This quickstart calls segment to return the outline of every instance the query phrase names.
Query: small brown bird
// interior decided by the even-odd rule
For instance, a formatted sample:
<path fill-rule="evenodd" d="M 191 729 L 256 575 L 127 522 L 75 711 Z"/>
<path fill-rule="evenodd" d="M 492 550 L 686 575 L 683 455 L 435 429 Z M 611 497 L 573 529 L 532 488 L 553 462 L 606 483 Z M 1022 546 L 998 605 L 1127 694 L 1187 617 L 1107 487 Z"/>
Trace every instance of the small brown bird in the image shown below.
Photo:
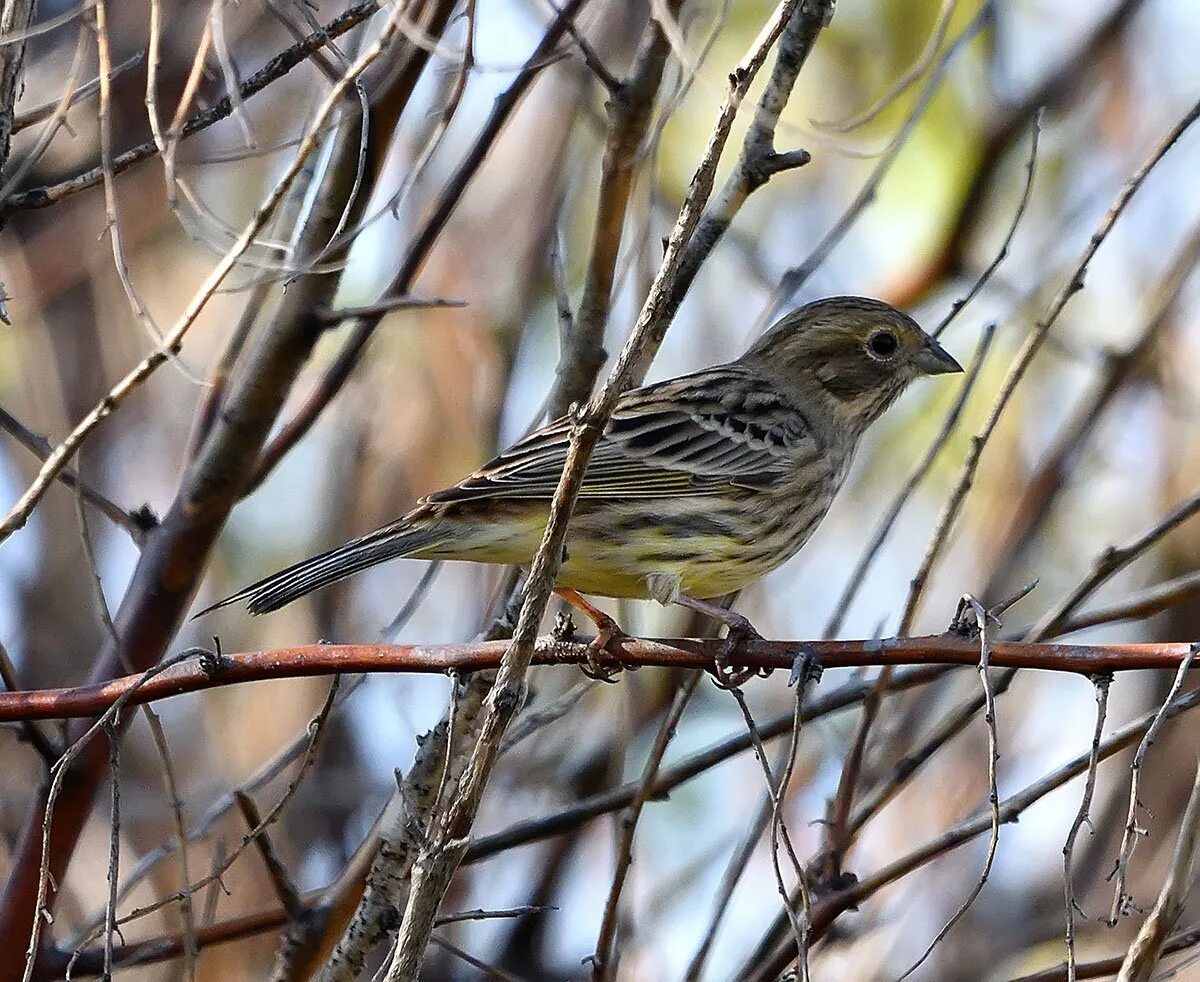
<path fill-rule="evenodd" d="M 557 591 L 610 634 L 616 625 L 576 592 L 679 603 L 708 613 L 745 632 L 747 622 L 704 601 L 741 589 L 795 555 L 821 521 L 843 481 L 860 437 L 916 377 L 962 371 L 961 366 L 908 316 L 885 303 L 867 298 L 835 297 L 813 302 L 786 315 L 736 361 L 625 392 L 591 458 L 569 527 Z M 266 613 L 371 566 L 398 557 L 528 565 L 539 544 L 567 455 L 571 423 L 561 418 L 527 436 L 455 486 L 430 495 L 398 521 L 273 574 L 207 609 L 245 600 L 252 614 Z"/>

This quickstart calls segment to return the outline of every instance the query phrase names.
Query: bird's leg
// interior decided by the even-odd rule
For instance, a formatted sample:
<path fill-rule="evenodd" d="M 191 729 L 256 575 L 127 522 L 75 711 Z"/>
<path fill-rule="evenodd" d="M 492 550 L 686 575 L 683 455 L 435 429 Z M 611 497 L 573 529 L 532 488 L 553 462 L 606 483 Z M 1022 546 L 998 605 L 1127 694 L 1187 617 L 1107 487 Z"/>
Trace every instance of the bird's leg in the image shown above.
<path fill-rule="evenodd" d="M 597 629 L 597 637 L 587 644 L 587 665 L 582 670 L 590 677 L 605 681 L 613 681 L 613 677 L 620 672 L 620 668 L 604 666 L 599 657 L 609 650 L 612 643 L 628 636 L 616 621 L 616 620 L 590 602 L 573 589 L 558 587 L 552 591 L 573 608 L 577 610 L 589 619 Z"/>
<path fill-rule="evenodd" d="M 727 626 L 727 633 L 724 644 L 719 648 L 715 659 L 714 676 L 718 684 L 724 687 L 732 687 L 740 685 L 755 674 L 755 670 L 748 668 L 735 670 L 730 667 L 729 660 L 747 640 L 762 640 L 762 636 L 745 616 L 715 604 L 680 594 L 673 601 L 682 606 L 702 614 Z"/>

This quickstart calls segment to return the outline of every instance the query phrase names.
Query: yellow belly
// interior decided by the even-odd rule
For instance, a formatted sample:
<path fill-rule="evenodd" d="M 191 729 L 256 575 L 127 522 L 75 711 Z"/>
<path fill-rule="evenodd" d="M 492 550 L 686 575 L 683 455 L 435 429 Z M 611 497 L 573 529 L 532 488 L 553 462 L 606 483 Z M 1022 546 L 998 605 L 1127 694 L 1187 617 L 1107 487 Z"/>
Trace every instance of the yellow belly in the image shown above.
<path fill-rule="evenodd" d="M 573 519 L 567 538 L 565 559 L 555 584 L 587 594 L 617 598 L 648 599 L 656 597 L 647 581 L 651 577 L 677 579 L 680 591 L 696 599 L 711 599 L 738 590 L 764 575 L 790 555 L 784 547 L 777 554 L 750 556 L 748 550 L 723 537 L 688 535 L 686 542 L 662 529 L 642 527 L 634 534 L 620 528 L 610 514 L 598 515 L 586 503 Z M 417 558 L 460 560 L 515 565 L 528 569 L 545 529 L 546 509 L 542 504 L 508 502 L 501 513 L 491 512 L 488 523 L 474 521 L 440 543 L 415 554 Z"/>

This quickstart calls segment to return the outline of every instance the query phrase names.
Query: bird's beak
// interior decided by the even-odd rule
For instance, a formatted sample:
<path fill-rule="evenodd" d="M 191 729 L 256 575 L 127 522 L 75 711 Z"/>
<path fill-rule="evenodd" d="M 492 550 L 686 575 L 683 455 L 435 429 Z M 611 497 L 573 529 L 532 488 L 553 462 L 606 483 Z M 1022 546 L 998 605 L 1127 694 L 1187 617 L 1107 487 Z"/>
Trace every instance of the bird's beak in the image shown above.
<path fill-rule="evenodd" d="M 914 364 L 926 375 L 934 375 L 952 373 L 961 373 L 964 368 L 936 341 L 929 337 L 925 346 L 914 355 L 912 359 Z"/>

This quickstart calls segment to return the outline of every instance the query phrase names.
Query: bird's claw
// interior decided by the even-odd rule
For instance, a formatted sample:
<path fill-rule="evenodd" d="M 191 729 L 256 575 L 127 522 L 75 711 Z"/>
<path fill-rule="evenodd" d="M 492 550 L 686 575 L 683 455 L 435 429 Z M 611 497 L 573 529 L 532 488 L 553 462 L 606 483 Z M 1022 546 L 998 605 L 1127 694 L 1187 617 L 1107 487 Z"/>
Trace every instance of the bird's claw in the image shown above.
<path fill-rule="evenodd" d="M 586 662 L 579 666 L 584 675 L 594 680 L 615 684 L 616 678 L 624 670 L 620 664 L 605 664 L 602 659 L 611 653 L 610 646 L 628 636 L 614 623 L 600 627 L 598 635 L 587 644 L 585 652 Z"/>
<path fill-rule="evenodd" d="M 728 633 L 717 650 L 711 672 L 718 688 L 730 689 L 739 687 L 756 674 L 756 669 L 751 667 L 735 668 L 730 664 L 732 658 L 746 642 L 763 640 L 762 636 L 744 616 L 730 613 Z"/>

